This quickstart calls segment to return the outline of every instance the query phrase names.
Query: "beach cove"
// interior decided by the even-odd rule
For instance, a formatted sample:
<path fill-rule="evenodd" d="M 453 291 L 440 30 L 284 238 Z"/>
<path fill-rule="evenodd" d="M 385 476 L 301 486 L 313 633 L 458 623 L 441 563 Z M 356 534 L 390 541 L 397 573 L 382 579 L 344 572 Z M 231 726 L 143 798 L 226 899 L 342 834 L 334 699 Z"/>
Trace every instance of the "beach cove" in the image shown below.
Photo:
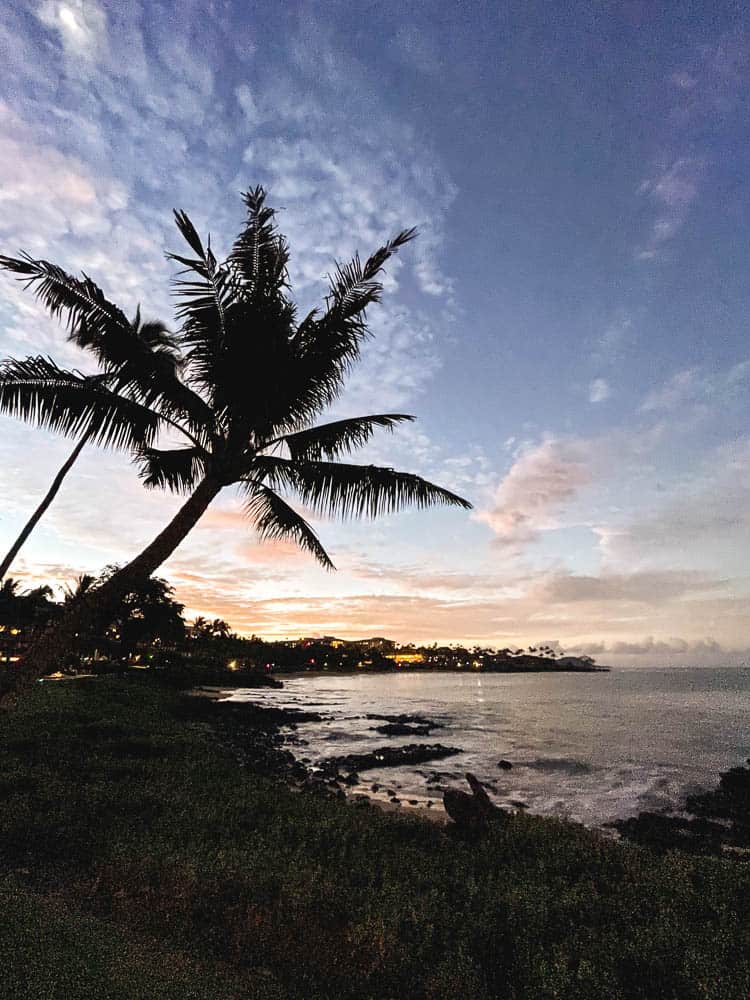
<path fill-rule="evenodd" d="M 422 764 L 366 770 L 346 791 L 388 801 L 391 789 L 404 809 L 415 801 L 420 809 L 439 809 L 444 788 L 464 785 L 464 772 L 475 773 L 499 805 L 564 818 L 595 827 L 645 810 L 662 811 L 679 808 L 686 795 L 715 784 L 718 772 L 743 762 L 750 753 L 750 672 L 734 669 L 617 670 L 599 674 L 498 674 L 412 673 L 361 675 L 321 674 L 284 675 L 282 687 L 225 692 L 231 700 L 315 712 L 323 718 L 298 725 L 288 746 L 301 761 L 313 767 L 333 757 L 419 743 L 451 745 L 462 753 Z M 426 733 L 410 725 L 402 735 L 378 732 L 386 716 L 418 715 L 437 724 Z M 501 760 L 513 765 L 512 770 L 498 766 Z"/>

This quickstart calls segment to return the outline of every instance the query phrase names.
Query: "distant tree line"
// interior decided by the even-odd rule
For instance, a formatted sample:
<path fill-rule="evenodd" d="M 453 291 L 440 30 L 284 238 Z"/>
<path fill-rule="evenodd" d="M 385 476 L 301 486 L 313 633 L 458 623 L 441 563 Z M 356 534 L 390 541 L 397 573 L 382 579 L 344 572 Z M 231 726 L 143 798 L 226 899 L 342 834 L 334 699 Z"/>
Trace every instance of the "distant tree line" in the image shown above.
<path fill-rule="evenodd" d="M 107 626 L 86 628 L 78 634 L 76 649 L 61 662 L 60 669 L 68 674 L 131 667 L 183 671 L 193 668 L 236 675 L 239 683 L 243 675 L 298 672 L 443 671 L 517 672 L 543 670 L 594 669 L 594 661 L 588 657 L 563 657 L 550 645 L 496 649 L 482 646 L 400 644 L 382 637 L 348 641 L 331 636 L 269 642 L 257 636 L 240 637 L 225 620 L 200 616 L 189 622 L 184 619 L 184 606 L 176 600 L 172 586 L 163 578 L 153 577 L 141 581 L 124 595 Z M 0 587 L 0 662 L 8 672 L 22 659 L 34 636 L 112 575 L 119 568 L 110 565 L 97 578 L 85 573 L 63 589 L 60 601 L 54 601 L 52 588 L 45 585 L 26 589 L 16 580 L 8 577 Z"/>

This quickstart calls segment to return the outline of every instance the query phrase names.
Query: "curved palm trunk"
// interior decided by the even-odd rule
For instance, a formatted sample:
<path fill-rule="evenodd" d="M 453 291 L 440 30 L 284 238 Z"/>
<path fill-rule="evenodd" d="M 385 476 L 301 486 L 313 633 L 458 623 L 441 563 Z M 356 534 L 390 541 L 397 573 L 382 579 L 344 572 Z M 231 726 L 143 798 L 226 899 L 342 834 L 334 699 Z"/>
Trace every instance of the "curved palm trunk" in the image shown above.
<path fill-rule="evenodd" d="M 36 525 L 52 502 L 59 490 L 65 477 L 72 467 L 91 436 L 87 433 L 78 443 L 69 457 L 57 473 L 46 495 L 24 527 L 0 565 L 0 582 L 7 573 L 19 551 Z"/>
<path fill-rule="evenodd" d="M 200 484 L 166 528 L 131 562 L 119 570 L 101 586 L 91 591 L 48 627 L 34 642 L 21 663 L 9 668 L 0 682 L 0 707 L 11 707 L 17 700 L 20 693 L 33 684 L 36 679 L 54 671 L 76 647 L 78 633 L 100 624 L 108 624 L 122 599 L 132 588 L 136 581 L 148 578 L 174 551 L 194 526 L 222 488 L 222 483 L 208 476 Z"/>

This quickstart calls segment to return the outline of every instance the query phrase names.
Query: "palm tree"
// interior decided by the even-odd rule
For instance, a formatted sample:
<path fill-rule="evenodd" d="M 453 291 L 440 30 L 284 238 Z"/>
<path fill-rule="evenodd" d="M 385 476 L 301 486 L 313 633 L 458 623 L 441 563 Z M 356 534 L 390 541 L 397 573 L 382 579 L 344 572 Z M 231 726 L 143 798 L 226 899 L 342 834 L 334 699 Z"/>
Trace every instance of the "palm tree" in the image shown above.
<path fill-rule="evenodd" d="M 231 633 L 231 629 L 227 622 L 221 619 L 216 618 L 210 622 L 210 633 L 212 637 L 224 639 L 229 637 Z"/>
<path fill-rule="evenodd" d="M 26 287 L 31 287 L 45 303 L 53 315 L 66 315 L 69 340 L 95 353 L 107 380 L 92 376 L 91 390 L 105 387 L 116 393 L 128 388 L 137 375 L 141 380 L 155 367 L 158 372 L 177 363 L 177 355 L 172 338 L 160 322 L 141 322 L 140 307 L 131 322 L 114 306 L 105 299 L 100 289 L 84 274 L 82 279 L 76 279 L 58 267 L 42 260 L 34 260 L 26 255 L 16 258 L 0 256 L 0 267 L 17 274 Z M 0 581 L 6 575 L 21 548 L 56 496 L 65 478 L 87 443 L 98 437 L 96 419 L 82 419 L 80 437 L 74 449 L 54 478 L 45 496 L 25 525 L 0 564 Z M 48 379 L 56 374 L 44 364 L 44 359 L 36 358 L 30 370 L 27 363 L 26 378 L 32 378 L 36 375 Z M 113 440 L 99 435 L 102 444 L 114 444 Z"/>
<path fill-rule="evenodd" d="M 210 623 L 202 616 L 197 616 L 192 623 L 188 626 L 189 630 L 190 638 L 195 639 L 204 638 L 210 634 Z"/>
<path fill-rule="evenodd" d="M 34 630 L 47 623 L 56 612 L 56 605 L 51 601 L 52 591 L 49 586 L 43 585 L 22 592 L 18 579 L 7 577 L 0 585 L 0 645 L 3 651 L 0 655 L 7 663 L 11 654 L 27 643 L 30 635 Z"/>
<path fill-rule="evenodd" d="M 312 513 L 344 517 L 376 516 L 411 505 L 421 508 L 437 504 L 471 507 L 466 500 L 415 475 L 370 465 L 355 465 L 339 460 L 371 439 L 377 427 L 389 429 L 413 417 L 403 414 L 376 414 L 313 426 L 312 421 L 336 400 L 368 334 L 365 309 L 380 299 L 383 284 L 377 279 L 388 259 L 415 236 L 413 229 L 401 232 L 362 263 L 358 257 L 334 270 L 324 305 L 298 321 L 295 306 L 288 296 L 288 245 L 276 228 L 273 209 L 265 205 L 265 191 L 259 187 L 244 194 L 247 219 L 226 260 L 220 263 L 183 211 L 174 212 L 177 225 L 193 256 L 167 255 L 185 268 L 175 280 L 181 364 L 146 378 L 136 372 L 127 384 L 119 373 L 115 378 L 121 391 L 115 396 L 105 382 L 101 388 L 42 359 L 6 363 L 0 377 L 0 410 L 69 434 L 85 420 L 99 438 L 137 445 L 144 484 L 189 495 L 175 517 L 138 556 L 71 608 L 35 642 L 13 682 L 16 689 L 49 671 L 75 644 L 76 633 L 96 618 L 107 619 L 123 595 L 152 574 L 175 550 L 217 495 L 226 487 L 236 485 L 244 499 L 246 512 L 261 538 L 293 540 L 328 570 L 335 567 L 312 527 L 281 494 L 294 496 Z M 182 432 L 183 445 L 166 449 L 154 447 L 154 437 L 167 423 Z M 109 332 L 105 323 L 97 342 L 104 353 Z M 56 309 L 57 293 L 52 287 L 44 300 Z"/>
<path fill-rule="evenodd" d="M 68 607 L 79 601 L 93 588 L 96 583 L 96 577 L 90 574 L 84 573 L 76 577 L 73 585 L 66 584 L 63 589 L 63 606 Z"/>

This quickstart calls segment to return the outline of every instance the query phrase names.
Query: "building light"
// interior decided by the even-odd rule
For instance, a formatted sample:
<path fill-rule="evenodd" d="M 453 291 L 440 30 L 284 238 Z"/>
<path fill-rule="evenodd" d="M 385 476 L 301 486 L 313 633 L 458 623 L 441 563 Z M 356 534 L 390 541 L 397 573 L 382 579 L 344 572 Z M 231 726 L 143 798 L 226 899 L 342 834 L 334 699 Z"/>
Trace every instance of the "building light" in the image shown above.
<path fill-rule="evenodd" d="M 425 658 L 423 654 L 419 653 L 411 653 L 407 654 L 403 653 L 396 653 L 393 658 L 398 663 L 423 663 Z"/>

